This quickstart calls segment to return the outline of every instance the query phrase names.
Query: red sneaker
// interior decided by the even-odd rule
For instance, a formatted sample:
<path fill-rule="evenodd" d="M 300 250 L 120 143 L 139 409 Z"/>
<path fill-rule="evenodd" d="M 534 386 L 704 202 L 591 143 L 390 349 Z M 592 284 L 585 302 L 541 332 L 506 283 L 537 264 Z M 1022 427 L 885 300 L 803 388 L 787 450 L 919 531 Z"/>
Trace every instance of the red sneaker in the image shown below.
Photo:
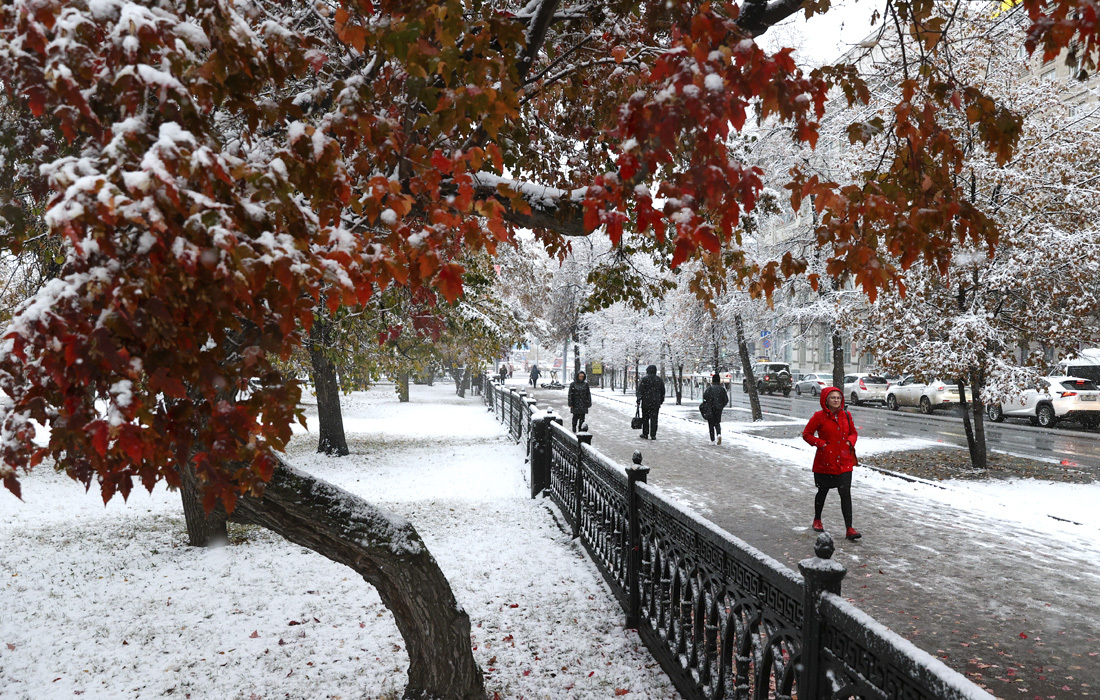
<path fill-rule="evenodd" d="M 812 528 L 814 531 L 823 532 L 824 528 L 821 519 L 815 519 L 812 524 Z"/>
<path fill-rule="evenodd" d="M 862 536 L 860 532 L 851 527 L 847 527 L 845 538 L 854 541 L 860 539 Z"/>

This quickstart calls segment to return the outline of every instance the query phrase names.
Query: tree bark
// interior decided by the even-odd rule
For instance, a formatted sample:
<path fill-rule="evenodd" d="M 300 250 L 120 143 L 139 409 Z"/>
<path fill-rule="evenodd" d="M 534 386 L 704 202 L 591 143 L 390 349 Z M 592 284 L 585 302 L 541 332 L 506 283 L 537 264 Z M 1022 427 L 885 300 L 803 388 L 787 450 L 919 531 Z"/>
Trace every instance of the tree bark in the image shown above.
<path fill-rule="evenodd" d="M 832 385 L 843 392 L 844 386 L 843 379 L 845 374 L 844 367 L 844 356 L 842 339 L 840 331 L 834 324 L 832 332 Z"/>
<path fill-rule="evenodd" d="M 673 379 L 675 387 L 676 399 L 676 405 L 682 405 L 683 383 L 683 370 L 684 366 L 683 364 L 673 365 Z M 678 376 L 677 373 L 677 367 L 678 369 Z"/>
<path fill-rule="evenodd" d="M 410 401 L 409 385 L 410 381 L 410 372 L 406 371 L 401 371 L 398 376 L 397 389 L 399 400 L 399 402 L 404 403 Z"/>
<path fill-rule="evenodd" d="M 349 453 L 343 426 L 340 402 L 340 392 L 335 365 L 327 353 L 332 339 L 332 324 L 321 311 L 317 316 L 310 330 L 309 354 L 311 359 L 313 380 L 317 398 L 319 427 L 317 452 L 333 456 L 343 456 Z"/>
<path fill-rule="evenodd" d="M 403 519 L 369 504 L 361 498 L 296 469 L 281 460 L 262 497 L 242 497 L 232 515 L 232 521 L 263 526 L 292 542 L 351 568 L 377 589 L 382 601 L 391 612 L 402 635 L 410 661 L 407 684 L 403 697 L 407 699 L 482 700 L 486 698 L 482 674 L 472 655 L 469 617 L 457 602 L 447 580 L 413 526 Z"/>
<path fill-rule="evenodd" d="M 464 398 L 469 387 L 469 370 L 465 367 L 458 367 L 452 371 L 452 377 L 454 377 L 457 389 L 457 393 L 460 398 Z"/>
<path fill-rule="evenodd" d="M 742 319 L 740 314 L 734 314 L 734 323 L 739 353 L 748 390 L 753 422 L 762 420 L 762 411 L 760 405 L 756 382 L 752 369 L 752 362 L 749 355 L 745 338 Z"/>
<path fill-rule="evenodd" d="M 971 413 L 973 420 L 973 428 L 975 444 L 975 448 L 971 453 L 973 468 L 984 470 L 988 465 L 988 450 L 986 436 L 984 428 L 984 404 L 980 397 L 984 386 L 984 373 L 979 367 L 970 371 L 971 391 Z"/>
<path fill-rule="evenodd" d="M 179 470 L 181 481 L 180 491 L 184 513 L 189 546 L 198 547 L 216 546 L 228 543 L 226 519 L 224 512 L 219 509 L 209 514 L 206 513 L 202 503 L 202 494 L 195 471 L 189 465 Z"/>

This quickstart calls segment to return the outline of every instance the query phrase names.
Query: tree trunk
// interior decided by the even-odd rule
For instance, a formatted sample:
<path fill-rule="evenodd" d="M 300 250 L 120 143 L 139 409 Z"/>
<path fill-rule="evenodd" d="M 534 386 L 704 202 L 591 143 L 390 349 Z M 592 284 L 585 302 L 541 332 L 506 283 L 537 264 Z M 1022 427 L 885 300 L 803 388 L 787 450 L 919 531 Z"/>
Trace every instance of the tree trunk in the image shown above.
<path fill-rule="evenodd" d="M 399 398 L 399 402 L 409 402 L 410 398 L 409 390 L 410 378 L 410 372 L 406 371 L 403 371 L 398 374 L 397 391 Z"/>
<path fill-rule="evenodd" d="M 460 398 L 464 398 L 469 387 L 469 373 L 467 367 L 460 367 L 452 371 L 452 376 L 454 377 L 457 388 L 457 393 Z"/>
<path fill-rule="evenodd" d="M 314 322 L 310 330 L 309 352 L 312 366 L 313 381 L 317 398 L 319 429 L 317 452 L 333 456 L 344 456 L 349 454 L 343 426 L 340 402 L 340 392 L 335 365 L 327 353 L 331 340 L 332 331 L 331 322 L 320 312 Z"/>
<path fill-rule="evenodd" d="M 682 404 L 683 384 L 683 364 L 673 365 L 673 379 L 675 386 L 676 402 L 677 406 Z M 678 369 L 678 377 L 677 374 L 677 367 Z"/>
<path fill-rule="evenodd" d="M 734 322 L 739 353 L 748 390 L 753 422 L 762 420 L 762 411 L 760 405 L 756 382 L 752 369 L 752 362 L 749 355 L 745 338 L 742 319 L 740 314 L 734 314 Z"/>
<path fill-rule="evenodd" d="M 975 448 L 971 451 L 972 465 L 976 469 L 985 470 L 988 465 L 988 452 L 986 436 L 984 428 L 984 404 L 981 399 L 981 393 L 984 387 L 984 372 L 980 369 L 972 369 L 970 374 L 971 384 L 971 414 L 973 419 Z"/>
<path fill-rule="evenodd" d="M 832 333 L 832 386 L 839 388 L 843 392 L 844 386 L 843 379 L 845 374 L 844 367 L 844 354 L 841 334 L 838 328 L 834 325 Z"/>
<path fill-rule="evenodd" d="M 219 546 L 228 543 L 228 538 L 225 513 L 219 509 L 207 515 L 202 503 L 202 493 L 194 470 L 189 466 L 180 469 L 181 485 L 180 490 L 189 545 L 197 547 Z"/>
<path fill-rule="evenodd" d="M 457 602 L 446 578 L 410 523 L 328 483 L 297 470 L 280 460 L 262 498 L 246 497 L 240 499 L 231 520 L 266 527 L 290 541 L 353 569 L 378 590 L 382 601 L 393 614 L 409 656 L 408 684 L 402 696 L 407 699 L 482 700 L 486 698 L 482 674 L 472 655 L 469 617 Z"/>
<path fill-rule="evenodd" d="M 966 397 L 966 384 L 961 378 L 956 380 L 959 394 L 960 404 L 962 419 L 967 440 L 967 444 L 972 465 L 977 461 L 977 456 L 976 451 L 977 447 L 971 421 L 967 398 Z"/>

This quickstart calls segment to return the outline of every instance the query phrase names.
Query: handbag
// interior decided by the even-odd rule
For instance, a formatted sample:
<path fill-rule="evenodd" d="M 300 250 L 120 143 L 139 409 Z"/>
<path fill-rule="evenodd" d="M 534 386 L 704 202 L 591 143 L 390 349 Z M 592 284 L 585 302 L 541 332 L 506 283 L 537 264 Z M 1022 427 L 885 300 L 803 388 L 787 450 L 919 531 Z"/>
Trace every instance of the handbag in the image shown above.
<path fill-rule="evenodd" d="M 705 400 L 700 403 L 699 410 L 702 416 L 705 420 L 710 421 L 711 417 L 711 411 L 710 404 Z"/>
<path fill-rule="evenodd" d="M 635 416 L 631 419 L 631 429 L 641 429 L 643 421 L 640 415 L 640 406 L 636 406 L 636 412 Z"/>

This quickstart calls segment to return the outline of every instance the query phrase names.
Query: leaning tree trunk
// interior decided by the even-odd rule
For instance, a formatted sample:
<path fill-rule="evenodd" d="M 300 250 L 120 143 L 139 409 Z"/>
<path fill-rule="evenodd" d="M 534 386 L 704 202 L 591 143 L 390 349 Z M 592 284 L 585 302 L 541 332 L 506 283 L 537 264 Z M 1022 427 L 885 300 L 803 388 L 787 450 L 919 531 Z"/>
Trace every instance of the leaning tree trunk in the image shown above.
<path fill-rule="evenodd" d="M 762 420 L 762 412 L 755 378 L 752 371 L 752 363 L 748 350 L 743 329 L 743 323 L 740 314 L 734 314 L 734 324 L 739 352 L 749 396 L 753 422 Z"/>
<path fill-rule="evenodd" d="M 966 383 L 960 378 L 956 380 L 957 390 L 959 394 L 960 405 L 969 454 L 973 466 L 977 460 L 977 447 L 970 417 L 969 404 L 966 394 Z"/>
<path fill-rule="evenodd" d="M 332 331 L 331 322 L 320 313 L 311 327 L 309 348 L 314 386 L 317 396 L 319 431 L 317 452 L 335 456 L 343 456 L 349 453 L 343 426 L 336 367 L 327 353 L 330 344 Z"/>
<path fill-rule="evenodd" d="M 228 538 L 225 513 L 219 509 L 207 515 L 203 506 L 201 488 L 193 468 L 189 464 L 179 469 L 181 482 L 180 491 L 189 545 L 197 547 L 217 546 L 228 542 Z"/>
<path fill-rule="evenodd" d="M 470 618 L 457 602 L 447 580 L 415 529 L 407 521 L 372 505 L 357 496 L 296 469 L 281 460 L 261 497 L 240 498 L 231 519 L 235 522 L 264 526 L 288 540 L 353 569 L 378 590 L 381 600 L 393 614 L 409 656 L 408 684 L 402 696 L 407 699 L 482 700 L 486 698 L 482 674 L 472 655 Z"/>

